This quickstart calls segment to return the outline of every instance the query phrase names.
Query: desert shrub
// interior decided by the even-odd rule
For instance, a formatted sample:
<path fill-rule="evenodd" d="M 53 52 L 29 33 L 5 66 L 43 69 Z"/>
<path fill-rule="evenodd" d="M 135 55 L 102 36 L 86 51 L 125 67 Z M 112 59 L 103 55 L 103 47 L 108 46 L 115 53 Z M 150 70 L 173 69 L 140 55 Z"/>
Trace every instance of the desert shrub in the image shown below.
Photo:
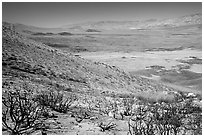
<path fill-rule="evenodd" d="M 138 108 L 133 112 L 131 118 L 130 116 L 128 124 L 129 132 L 130 134 L 137 135 L 148 135 L 155 134 L 164 135 L 191 134 L 202 134 L 202 110 L 200 107 L 196 106 L 190 101 L 185 101 L 187 102 L 173 103 L 165 103 L 163 102 L 159 104 L 159 103 L 149 105 L 144 103 L 145 104 L 140 104 Z"/>
<path fill-rule="evenodd" d="M 155 121 L 157 122 L 157 126 L 159 130 L 158 133 L 158 134 L 167 135 L 172 134 L 177 135 L 182 127 L 183 123 L 184 116 L 181 112 L 180 114 L 180 108 L 175 104 L 164 104 L 157 107 L 156 111 L 154 111 L 154 114 L 156 114 L 156 118 Z M 159 110 L 161 111 L 158 111 Z"/>
<path fill-rule="evenodd" d="M 94 115 L 92 113 L 85 109 L 81 108 L 80 109 L 80 110 L 76 112 L 72 113 L 72 118 L 73 116 L 78 123 L 79 123 L 83 120 L 85 119 L 89 119 Z"/>
<path fill-rule="evenodd" d="M 95 106 L 92 107 L 95 108 L 98 112 L 99 114 L 104 115 L 108 115 L 111 110 L 113 110 L 114 112 L 115 108 L 114 106 L 117 105 L 112 101 L 109 100 L 105 97 L 99 97 L 101 98 L 97 98 L 91 103 Z"/>
<path fill-rule="evenodd" d="M 56 104 L 57 105 L 53 108 L 56 112 L 57 111 L 61 113 L 65 113 L 69 110 L 71 106 L 77 98 L 75 97 L 77 96 L 72 95 L 68 97 L 67 97 L 63 100 L 62 100 Z"/>
<path fill-rule="evenodd" d="M 146 107 L 148 106 L 140 105 L 138 108 L 130 118 L 128 122 L 129 134 L 134 135 L 150 135 L 154 134 L 155 128 L 155 127 L 153 123 L 153 116 L 150 112 L 150 108 Z"/>
<path fill-rule="evenodd" d="M 114 113 L 118 111 L 118 105 L 115 98 L 113 98 L 113 100 L 109 102 L 110 111 L 111 109 Z"/>
<path fill-rule="evenodd" d="M 185 133 L 191 132 L 193 134 L 197 135 L 201 135 L 202 133 L 202 108 L 199 106 L 193 104 L 191 100 L 189 100 L 182 104 L 181 110 L 180 108 L 180 113 L 182 113 L 186 117 L 185 121 L 185 125 L 183 125 L 184 130 L 185 128 Z"/>
<path fill-rule="evenodd" d="M 108 100 L 107 102 L 106 98 L 97 98 L 95 101 L 95 106 L 94 106 L 98 111 L 99 114 L 107 114 L 108 116 L 108 109 L 107 111 L 108 105 Z"/>
<path fill-rule="evenodd" d="M 85 102 L 87 105 L 87 110 L 89 111 L 93 111 L 94 107 L 94 103 L 95 104 L 93 99 L 91 98 L 90 100 L 90 96 L 86 96 L 88 97 L 85 97 Z"/>
<path fill-rule="evenodd" d="M 116 124 L 112 122 L 109 122 L 108 124 L 101 122 L 100 122 L 98 126 L 100 127 L 102 132 L 106 131 L 107 130 L 111 130 L 115 128 L 116 126 Z"/>
<path fill-rule="evenodd" d="M 43 109 L 41 105 L 38 103 L 32 100 L 30 93 L 26 92 L 28 91 L 23 91 L 19 90 L 15 91 L 10 90 L 5 92 L 3 97 L 2 100 L 3 105 L 2 116 L 2 123 L 4 128 L 8 130 L 7 131 L 14 135 L 27 134 L 31 133 L 37 129 L 41 124 L 41 122 L 39 119 L 41 115 L 42 109 Z"/>
<path fill-rule="evenodd" d="M 62 93 L 58 91 L 55 91 L 52 90 L 48 91 L 43 91 L 40 93 L 36 95 L 35 100 L 41 104 L 41 105 L 49 107 L 56 111 L 61 113 L 65 113 L 69 110 L 71 106 L 74 102 L 75 100 L 76 102 L 77 98 L 75 95 L 66 96 Z"/>
<path fill-rule="evenodd" d="M 133 107 L 132 107 L 135 102 L 133 98 L 123 98 L 122 103 L 123 101 L 124 111 L 124 115 L 126 116 L 130 116 L 132 111 Z"/>
<path fill-rule="evenodd" d="M 202 135 L 202 114 L 200 113 L 193 113 L 193 114 L 189 116 L 191 117 L 187 119 L 189 119 L 185 127 L 185 130 L 189 131 L 187 130 L 189 130 L 195 135 Z"/>

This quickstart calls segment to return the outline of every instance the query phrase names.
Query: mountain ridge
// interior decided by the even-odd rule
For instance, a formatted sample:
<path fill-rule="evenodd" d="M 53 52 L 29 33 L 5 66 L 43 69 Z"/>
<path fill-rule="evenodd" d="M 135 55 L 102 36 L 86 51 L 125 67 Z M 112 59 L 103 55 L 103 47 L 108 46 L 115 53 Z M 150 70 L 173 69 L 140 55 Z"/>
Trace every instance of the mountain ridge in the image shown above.
<path fill-rule="evenodd" d="M 162 25 L 170 25 L 175 24 L 175 26 L 180 26 L 192 24 L 202 24 L 202 13 L 194 13 L 196 14 L 187 15 L 175 18 L 165 19 L 148 19 L 144 20 L 128 21 L 103 21 L 89 22 L 74 24 L 70 25 L 66 25 L 61 28 L 68 28 L 76 26 L 80 26 L 86 28 L 84 29 L 90 28 L 106 30 L 103 27 L 103 26 L 110 25 L 109 28 L 112 24 L 113 25 L 111 29 L 116 28 L 117 25 L 123 29 L 132 27 L 139 28 L 143 28 L 143 29 L 147 28 L 156 27 Z M 124 27 L 122 26 L 127 25 Z M 116 26 L 114 26 L 115 24 Z"/>

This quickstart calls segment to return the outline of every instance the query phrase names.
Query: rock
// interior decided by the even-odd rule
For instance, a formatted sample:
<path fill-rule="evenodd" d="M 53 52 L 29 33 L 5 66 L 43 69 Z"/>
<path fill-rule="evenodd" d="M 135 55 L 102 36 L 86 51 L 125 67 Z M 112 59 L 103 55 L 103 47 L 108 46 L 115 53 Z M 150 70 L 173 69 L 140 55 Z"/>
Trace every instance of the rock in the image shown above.
<path fill-rule="evenodd" d="M 187 97 L 195 97 L 197 96 L 193 93 L 189 93 L 188 92 Z"/>

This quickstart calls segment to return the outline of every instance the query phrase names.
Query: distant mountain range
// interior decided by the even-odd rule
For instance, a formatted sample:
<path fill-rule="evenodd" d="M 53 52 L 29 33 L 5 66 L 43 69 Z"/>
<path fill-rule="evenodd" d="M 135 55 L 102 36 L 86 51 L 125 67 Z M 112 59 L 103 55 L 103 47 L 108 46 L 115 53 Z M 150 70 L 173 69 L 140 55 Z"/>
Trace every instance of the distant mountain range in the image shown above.
<path fill-rule="evenodd" d="M 144 20 L 136 21 L 105 21 L 89 22 L 81 23 L 77 24 L 67 25 L 56 28 L 43 28 L 32 26 L 25 25 L 21 24 L 14 24 L 16 30 L 20 32 L 26 33 L 39 32 L 49 32 L 58 33 L 63 31 L 76 32 L 85 32 L 89 29 L 96 30 L 95 32 L 101 32 L 113 30 L 133 30 L 152 29 L 161 29 L 177 27 L 193 25 L 198 25 L 201 29 L 202 25 L 202 15 L 201 13 L 197 13 L 197 14 L 188 15 L 176 18 L 166 19 L 161 20 L 153 19 Z"/>
<path fill-rule="evenodd" d="M 158 28 L 171 27 L 175 27 L 189 25 L 202 24 L 202 14 L 200 13 L 196 13 L 198 14 L 194 14 L 180 17 L 171 19 L 164 19 L 162 20 L 152 19 L 137 21 L 106 21 L 90 22 L 77 24 L 62 26 L 62 28 L 67 28 L 80 30 L 92 29 L 104 30 L 119 29 L 149 29 Z"/>

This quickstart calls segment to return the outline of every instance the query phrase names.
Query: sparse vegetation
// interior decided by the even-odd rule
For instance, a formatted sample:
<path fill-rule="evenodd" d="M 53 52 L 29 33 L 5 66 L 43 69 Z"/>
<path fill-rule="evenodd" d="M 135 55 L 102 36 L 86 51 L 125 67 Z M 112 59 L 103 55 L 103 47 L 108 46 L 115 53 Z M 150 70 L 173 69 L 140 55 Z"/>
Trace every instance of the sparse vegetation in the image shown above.
<path fill-rule="evenodd" d="M 116 124 L 112 122 L 110 122 L 107 124 L 106 124 L 102 122 L 100 122 L 98 126 L 100 127 L 102 132 L 105 132 L 107 130 L 111 130 L 115 128 L 116 126 Z"/>
<path fill-rule="evenodd" d="M 194 106 L 191 101 L 184 101 L 186 102 L 166 103 L 156 103 L 151 105 L 143 104 L 145 103 L 140 104 L 136 110 L 132 113 L 132 115 L 129 120 L 128 125 L 129 129 L 129 133 L 133 135 L 153 135 L 157 134 L 162 135 L 167 135 L 188 134 L 201 134 L 202 130 L 201 123 L 202 123 L 201 116 L 202 109 L 198 106 Z M 196 129 L 196 131 L 194 127 L 198 127 Z M 200 119 L 200 121 L 197 120 Z"/>
<path fill-rule="evenodd" d="M 3 128 L 4 128 L 9 132 L 14 135 L 27 134 L 29 134 L 33 132 L 42 124 L 40 120 L 39 119 L 42 113 L 43 107 L 38 103 L 33 100 L 31 94 L 24 90 L 9 90 L 3 93 L 6 94 L 3 96 L 2 101 L 3 105 L 2 116 L 2 120 Z"/>
<path fill-rule="evenodd" d="M 35 100 L 41 104 L 41 105 L 49 107 L 58 112 L 62 113 L 66 113 L 70 108 L 70 107 L 77 99 L 75 95 L 70 95 L 72 96 L 65 97 L 64 94 L 58 91 L 55 91 L 52 90 L 48 91 L 44 91 L 36 95 Z"/>
<path fill-rule="evenodd" d="M 130 116 L 132 113 L 133 105 L 135 104 L 135 100 L 131 98 L 123 98 L 124 114 L 126 116 Z"/>

